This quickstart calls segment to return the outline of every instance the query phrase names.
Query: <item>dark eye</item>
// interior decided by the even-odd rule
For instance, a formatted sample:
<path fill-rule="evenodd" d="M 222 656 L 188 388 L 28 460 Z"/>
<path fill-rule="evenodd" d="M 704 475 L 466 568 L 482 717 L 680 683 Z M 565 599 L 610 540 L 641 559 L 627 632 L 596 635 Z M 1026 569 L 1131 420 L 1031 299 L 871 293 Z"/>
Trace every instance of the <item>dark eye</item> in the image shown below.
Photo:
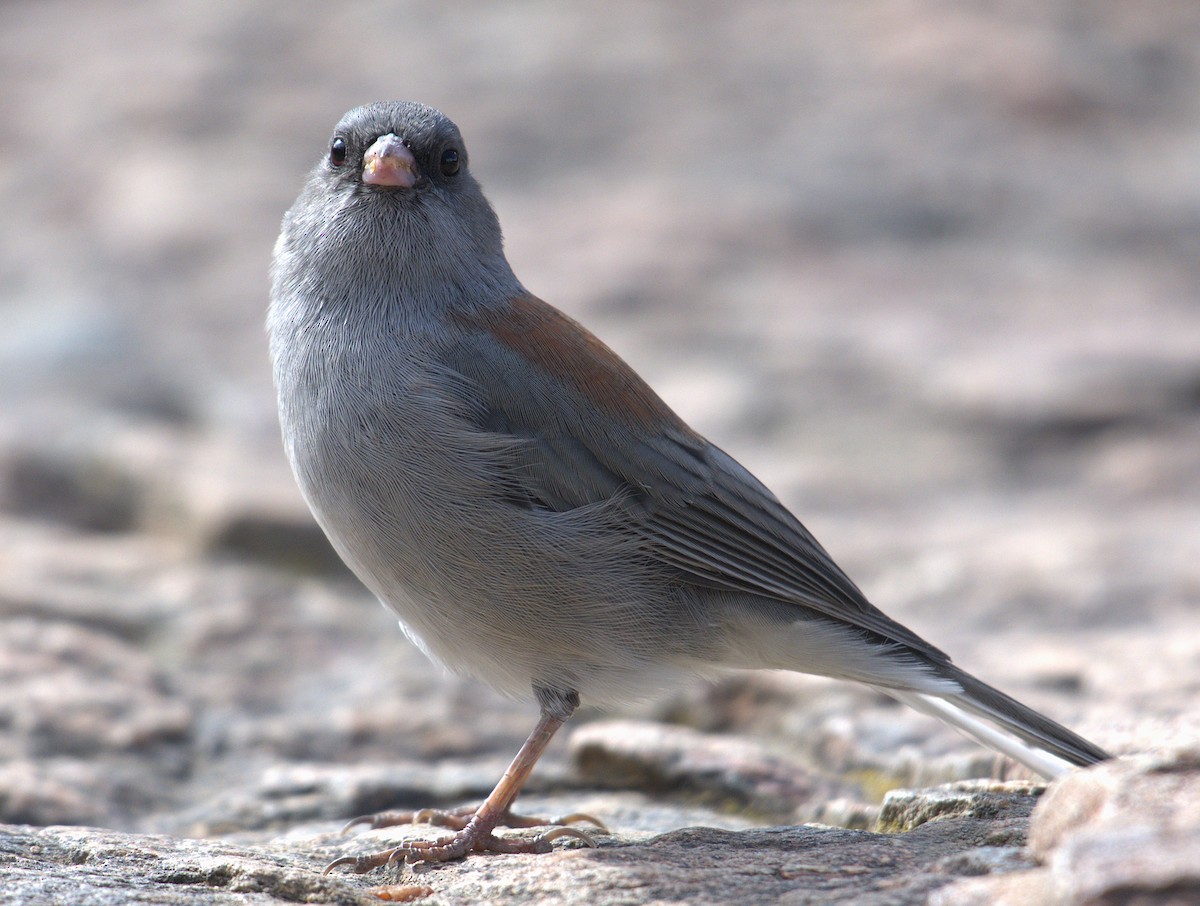
<path fill-rule="evenodd" d="M 334 167 L 339 167 L 346 161 L 347 150 L 345 141 L 340 137 L 335 137 L 330 145 L 329 158 L 330 164 Z"/>
<path fill-rule="evenodd" d="M 448 177 L 452 176 L 458 173 L 460 168 L 460 156 L 458 150 L 451 148 L 447 148 L 442 152 L 439 164 L 439 168 L 442 175 Z"/>

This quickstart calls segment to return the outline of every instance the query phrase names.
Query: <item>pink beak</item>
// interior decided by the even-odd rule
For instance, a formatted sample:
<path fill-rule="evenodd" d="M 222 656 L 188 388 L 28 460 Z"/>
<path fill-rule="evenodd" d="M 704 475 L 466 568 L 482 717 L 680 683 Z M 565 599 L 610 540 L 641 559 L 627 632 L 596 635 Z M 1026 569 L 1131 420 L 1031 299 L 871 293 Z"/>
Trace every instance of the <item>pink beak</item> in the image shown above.
<path fill-rule="evenodd" d="M 410 150 L 399 137 L 390 133 L 378 138 L 366 151 L 363 163 L 363 182 L 368 185 L 399 188 L 412 188 L 416 183 L 418 176 L 416 161 Z"/>

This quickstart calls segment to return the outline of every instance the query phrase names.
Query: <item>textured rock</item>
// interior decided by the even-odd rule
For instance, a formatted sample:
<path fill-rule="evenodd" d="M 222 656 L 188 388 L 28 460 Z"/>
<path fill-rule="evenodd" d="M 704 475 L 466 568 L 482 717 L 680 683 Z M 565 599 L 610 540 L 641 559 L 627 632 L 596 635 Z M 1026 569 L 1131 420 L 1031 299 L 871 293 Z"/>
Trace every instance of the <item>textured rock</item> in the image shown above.
<path fill-rule="evenodd" d="M 886 795 L 880 809 L 876 829 L 883 832 L 901 832 L 911 830 L 927 822 L 952 817 L 998 818 L 1008 813 L 1028 818 L 1037 796 L 1045 789 L 1043 784 L 1020 782 L 999 783 L 991 781 L 967 781 L 921 790 L 893 790 Z"/>
<path fill-rule="evenodd" d="M 0 863 L 6 873 L 0 903 L 52 902 L 65 897 L 79 904 L 155 903 L 234 904 L 289 902 L 365 903 L 395 883 L 432 889 L 429 903 L 473 903 L 506 904 L 579 902 L 581 892 L 599 906 L 669 902 L 814 903 L 917 903 L 956 878 L 996 867 L 997 859 L 984 856 L 988 822 L 956 817 L 932 823 L 909 834 L 881 835 L 858 831 L 805 827 L 733 831 L 694 827 L 660 835 L 599 835 L 599 849 L 571 845 L 540 856 L 477 856 L 458 863 L 415 870 L 398 879 L 388 871 L 365 876 L 319 875 L 320 865 L 339 855 L 397 843 L 421 830 L 390 829 L 350 838 L 292 833 L 287 839 L 253 847 L 218 841 L 136 836 L 85 828 L 0 827 Z"/>
<path fill-rule="evenodd" d="M 184 764 L 195 715 L 188 703 L 164 689 L 164 679 L 144 653 L 127 641 L 78 624 L 23 617 L 0 622 L 0 773 L 0 820 L 44 823 L 125 818 L 168 805 Z"/>
<path fill-rule="evenodd" d="M 120 906 L 124 904 L 171 904 L 187 902 L 200 904 L 307 903 L 365 904 L 378 901 L 333 879 L 321 878 L 315 869 L 301 865 L 287 853 L 263 849 L 251 850 L 218 842 L 132 835 L 89 828 L 67 827 L 1 827 L 0 832 L 0 859 L 4 864 L 5 883 L 0 893 L 0 902 L 26 904 L 68 902 L 89 906 Z"/>
<path fill-rule="evenodd" d="M 746 812 L 776 819 L 813 815 L 822 802 L 845 796 L 853 787 L 816 775 L 799 762 L 785 758 L 752 741 L 704 734 L 681 727 L 672 727 L 650 722 L 602 721 L 580 728 L 571 735 L 569 755 L 582 783 L 600 788 L 641 790 L 656 795 L 678 796 L 702 802 L 720 811 Z"/>
<path fill-rule="evenodd" d="M 73 461 L 63 456 L 40 451 L 17 450 L 10 453 L 5 462 L 0 463 L 0 509 L 19 515 L 31 515 L 90 531 L 127 531 L 135 525 L 141 486 L 131 475 L 104 461 Z"/>
<path fill-rule="evenodd" d="M 1128 903 L 1181 905 L 1200 901 L 1200 757 L 1195 748 L 1171 754 L 1145 755 L 1123 759 L 1069 775 L 1051 785 L 1036 807 L 1029 831 L 1029 849 L 1043 867 L 1016 877 L 992 878 L 954 886 L 943 891 L 944 902 L 980 903 L 1023 902 L 1020 898 L 1039 891 L 1037 902 L 1052 904 L 1093 904 Z"/>
<path fill-rule="evenodd" d="M 1044 862 L 1066 842 L 1077 836 L 1142 829 L 1184 834 L 1200 831 L 1200 749 L 1190 749 L 1172 753 L 1139 755 L 1104 764 L 1063 778 L 1051 786 L 1036 812 L 1030 834 L 1030 848 Z"/>

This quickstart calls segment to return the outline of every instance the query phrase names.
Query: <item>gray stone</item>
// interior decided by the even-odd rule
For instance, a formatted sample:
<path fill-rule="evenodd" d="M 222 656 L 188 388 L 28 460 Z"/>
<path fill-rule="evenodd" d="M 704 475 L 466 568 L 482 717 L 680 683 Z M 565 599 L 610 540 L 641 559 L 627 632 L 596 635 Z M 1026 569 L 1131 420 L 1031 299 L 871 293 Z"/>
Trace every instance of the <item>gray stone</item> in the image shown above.
<path fill-rule="evenodd" d="M 120 906 L 124 904 L 212 904 L 216 906 L 261 903 L 334 903 L 348 906 L 379 902 L 366 893 L 355 891 L 337 879 L 323 878 L 310 866 L 302 866 L 291 854 L 261 848 L 253 851 L 222 842 L 133 835 L 90 828 L 68 827 L 39 828 L 0 826 L 0 858 L 5 864 L 5 883 L 0 888 L 0 903 L 17 904 L 73 903 L 82 906 Z"/>
<path fill-rule="evenodd" d="M 768 818 L 815 816 L 821 803 L 857 791 L 850 785 L 817 775 L 800 762 L 785 757 L 754 741 L 734 739 L 650 722 L 600 721 L 579 728 L 570 737 L 570 758 L 583 783 L 605 789 L 636 789 L 656 795 L 676 796 L 702 802 L 719 811 L 746 812 Z"/>
<path fill-rule="evenodd" d="M 392 828 L 349 837 L 295 831 L 283 839 L 256 844 L 130 835 L 95 829 L 64 827 L 0 827 L 0 854 L 6 873 L 0 903 L 54 902 L 64 898 L 85 906 L 130 903 L 240 904 L 286 902 L 365 903 L 399 885 L 431 889 L 430 903 L 551 904 L 579 902 L 582 895 L 601 906 L 692 902 L 917 904 L 952 880 L 1000 864 L 979 854 L 988 824 L 977 819 L 955 818 L 932 823 L 908 834 L 886 835 L 827 828 L 799 827 L 733 831 L 694 826 L 664 834 L 597 834 L 599 849 L 567 844 L 549 854 L 533 856 L 474 856 L 460 862 L 410 870 L 400 877 L 390 870 L 363 875 L 319 875 L 321 865 L 334 858 L 429 834 L 429 828 Z"/>
<path fill-rule="evenodd" d="M 1052 785 L 1035 812 L 1030 834 L 1030 848 L 1039 859 L 1045 861 L 1068 840 L 1080 835 L 1130 830 L 1139 827 L 1186 834 L 1200 830 L 1200 749 L 1191 748 L 1169 753 L 1142 754 L 1099 765 L 1087 771 L 1071 774 Z"/>
<path fill-rule="evenodd" d="M 927 822 L 950 817 L 970 817 L 996 819 L 1011 817 L 1027 818 L 1033 810 L 1036 799 L 1045 789 L 1044 784 L 1029 782 L 1000 782 L 980 780 L 951 783 L 930 789 L 916 790 L 893 790 L 886 795 L 880 809 L 875 829 L 887 833 L 909 831 Z"/>
<path fill-rule="evenodd" d="M 1029 850 L 1043 866 L 1018 877 L 988 878 L 947 888 L 942 895 L 946 903 L 1022 902 L 1018 896 L 1041 890 L 1041 901 L 1050 904 L 1105 904 L 1128 903 L 1182 906 L 1200 899 L 1200 758 L 1194 748 L 1181 751 L 1125 758 L 1066 776 L 1052 784 L 1035 808 L 1029 831 Z"/>
<path fill-rule="evenodd" d="M 0 464 L 0 508 L 20 516 L 34 516 L 90 531 L 127 531 L 135 525 L 139 506 L 140 486 L 132 476 L 109 462 L 70 457 L 45 451 L 14 450 Z"/>

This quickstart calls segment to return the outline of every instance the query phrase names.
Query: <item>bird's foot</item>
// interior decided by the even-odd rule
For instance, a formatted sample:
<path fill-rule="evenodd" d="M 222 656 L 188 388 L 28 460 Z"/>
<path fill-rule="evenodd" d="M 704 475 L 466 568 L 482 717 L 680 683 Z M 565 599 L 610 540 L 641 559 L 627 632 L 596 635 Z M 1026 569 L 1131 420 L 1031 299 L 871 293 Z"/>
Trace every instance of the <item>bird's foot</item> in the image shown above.
<path fill-rule="evenodd" d="M 386 811 L 354 818 L 342 828 L 342 834 L 357 826 L 364 826 L 371 830 L 407 824 L 429 824 L 458 831 L 466 828 L 479 809 L 467 806 L 455 809 L 445 810 L 428 808 L 414 811 Z M 493 827 L 525 828 L 543 826 L 565 826 L 583 822 L 590 823 L 601 831 L 608 831 L 603 822 L 591 815 L 580 812 L 553 818 L 545 818 L 520 815 L 505 810 L 494 823 Z"/>
<path fill-rule="evenodd" d="M 388 813 L 356 820 L 347 825 L 369 824 L 373 827 L 384 827 L 424 820 L 430 823 L 455 822 L 444 826 L 458 827 L 456 834 L 433 841 L 412 841 L 387 850 L 360 856 L 347 856 L 335 860 L 325 867 L 322 874 L 327 874 L 337 867 L 348 865 L 355 874 L 361 874 L 382 866 L 407 863 L 436 863 L 456 860 L 473 852 L 490 853 L 550 853 L 553 840 L 569 837 L 581 840 L 590 847 L 596 847 L 594 839 L 584 831 L 563 823 L 532 839 L 520 839 L 499 837 L 492 833 L 496 826 L 528 827 L 551 823 L 506 813 L 497 820 L 484 821 L 473 812 L 458 810 L 447 812 L 423 810 L 415 813 Z M 589 816 L 571 815 L 567 819 L 590 820 L 603 830 L 604 825 Z M 387 820 L 396 815 L 413 816 L 404 821 Z M 384 823 L 373 823 L 383 817 Z"/>

